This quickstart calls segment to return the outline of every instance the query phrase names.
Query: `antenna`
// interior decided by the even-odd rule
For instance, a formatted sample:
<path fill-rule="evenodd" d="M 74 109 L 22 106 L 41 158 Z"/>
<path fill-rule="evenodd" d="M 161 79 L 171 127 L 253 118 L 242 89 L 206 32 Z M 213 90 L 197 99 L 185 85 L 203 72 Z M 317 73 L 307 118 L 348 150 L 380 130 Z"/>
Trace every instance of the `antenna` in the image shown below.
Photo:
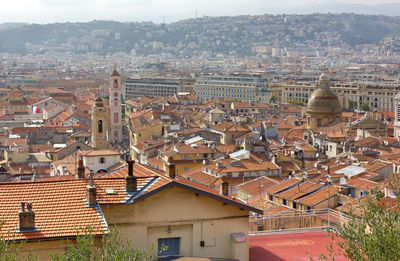
<path fill-rule="evenodd" d="M 197 9 L 196 7 L 195 14 L 195 19 L 199 18 L 198 17 L 198 14 Z"/>

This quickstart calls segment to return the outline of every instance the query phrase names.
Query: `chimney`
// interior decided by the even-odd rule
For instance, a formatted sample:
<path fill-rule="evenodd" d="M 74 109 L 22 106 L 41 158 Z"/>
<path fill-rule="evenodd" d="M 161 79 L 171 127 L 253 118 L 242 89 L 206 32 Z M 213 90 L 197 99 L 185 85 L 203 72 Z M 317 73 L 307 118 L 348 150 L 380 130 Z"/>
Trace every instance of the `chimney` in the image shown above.
<path fill-rule="evenodd" d="M 230 195 L 229 194 L 229 186 L 228 182 L 223 179 L 222 181 L 221 188 L 221 193 L 226 196 Z"/>
<path fill-rule="evenodd" d="M 90 173 L 89 176 L 89 185 L 86 186 L 86 198 L 89 205 L 95 205 L 97 201 L 96 200 L 96 190 L 97 190 L 93 183 L 93 173 Z"/>
<path fill-rule="evenodd" d="M 173 157 L 170 156 L 168 159 L 168 173 L 171 178 L 175 179 L 175 163 L 171 162 L 173 161 Z"/>
<path fill-rule="evenodd" d="M 85 168 L 83 164 L 83 160 L 82 157 L 80 157 L 78 166 L 77 171 L 77 176 L 80 180 L 81 179 L 85 178 Z"/>
<path fill-rule="evenodd" d="M 20 231 L 27 230 L 34 230 L 35 228 L 35 214 L 33 210 L 32 209 L 32 203 L 29 203 L 21 202 L 21 209 L 19 213 L 19 229 Z M 27 210 L 25 210 L 25 205 L 26 203 Z"/>
<path fill-rule="evenodd" d="M 128 168 L 128 174 L 125 178 L 126 184 L 126 191 L 129 192 L 136 191 L 137 189 L 137 176 L 136 178 L 133 174 L 133 168 L 135 161 L 131 160 L 127 160 Z"/>

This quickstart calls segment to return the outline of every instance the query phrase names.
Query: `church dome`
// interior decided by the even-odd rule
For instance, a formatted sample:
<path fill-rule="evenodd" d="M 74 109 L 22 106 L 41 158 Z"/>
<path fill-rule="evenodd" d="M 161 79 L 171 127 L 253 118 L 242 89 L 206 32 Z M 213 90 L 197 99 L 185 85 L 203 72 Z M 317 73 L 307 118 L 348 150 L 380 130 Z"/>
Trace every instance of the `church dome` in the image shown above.
<path fill-rule="evenodd" d="M 334 92 L 333 92 L 329 89 L 316 89 L 318 90 L 314 91 L 309 99 L 307 108 L 307 112 L 324 113 L 341 113 L 341 106 L 338 98 Z"/>

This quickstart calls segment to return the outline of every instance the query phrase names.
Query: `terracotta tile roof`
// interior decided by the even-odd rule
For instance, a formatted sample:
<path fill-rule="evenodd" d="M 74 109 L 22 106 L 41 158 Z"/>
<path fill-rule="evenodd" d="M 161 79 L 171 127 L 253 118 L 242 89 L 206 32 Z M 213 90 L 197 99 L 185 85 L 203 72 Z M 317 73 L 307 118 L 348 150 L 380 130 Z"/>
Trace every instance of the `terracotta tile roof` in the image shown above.
<path fill-rule="evenodd" d="M 354 146 L 359 147 L 366 147 L 371 148 L 376 146 L 380 143 L 378 139 L 375 137 L 369 137 L 365 138 L 358 140 L 353 143 Z"/>
<path fill-rule="evenodd" d="M 362 178 L 357 176 L 358 177 L 353 177 L 349 179 L 347 179 L 346 184 L 347 185 L 361 189 L 367 191 L 371 190 L 378 186 L 378 183 L 367 179 Z"/>
<path fill-rule="evenodd" d="M 313 152 L 317 151 L 317 149 L 313 147 L 313 146 L 309 144 L 304 142 L 304 143 L 296 145 L 300 147 L 301 147 L 304 151 Z"/>
<path fill-rule="evenodd" d="M 223 122 L 218 124 L 212 125 L 211 124 L 211 128 L 217 130 L 221 132 L 230 132 L 234 131 L 245 132 L 247 131 L 250 132 L 250 130 L 244 127 L 235 125 L 227 122 Z"/>
<path fill-rule="evenodd" d="M 270 195 L 274 194 L 293 185 L 297 183 L 297 182 L 301 182 L 301 180 L 296 178 L 292 178 L 276 185 L 271 187 L 272 188 L 267 189 L 267 193 Z"/>
<path fill-rule="evenodd" d="M 321 187 L 321 184 L 307 181 L 298 185 L 279 194 L 277 195 L 282 198 L 294 200 L 298 199 L 307 194 L 315 190 L 320 187 Z"/>
<path fill-rule="evenodd" d="M 163 172 L 154 170 L 148 167 L 135 163 L 134 165 L 133 172 L 135 176 L 139 177 L 140 181 L 145 180 L 143 184 L 141 183 L 139 191 L 123 195 L 121 189 L 121 193 L 117 194 L 120 197 L 116 197 L 111 204 L 117 204 L 116 202 L 120 200 L 119 204 L 134 203 L 143 199 L 168 187 L 175 186 L 203 194 L 224 202 L 255 212 L 259 212 L 261 211 L 244 204 L 240 201 L 221 194 L 216 190 L 208 186 L 178 176 L 174 179 L 164 175 Z M 95 180 L 95 186 L 98 180 L 102 180 L 120 179 L 124 182 L 121 178 L 127 175 L 128 168 L 126 166 L 118 170 L 102 176 L 97 180 Z M 118 192 L 117 186 L 121 187 L 121 183 L 116 183 L 116 189 Z M 120 199 L 124 196 L 122 202 Z M 112 185 L 106 184 L 107 187 Z M 138 176 L 142 174 L 142 177 Z"/>
<path fill-rule="evenodd" d="M 270 161 L 263 161 L 261 162 L 254 159 L 241 159 L 239 164 L 239 161 L 231 158 L 230 158 L 220 161 L 222 166 L 218 168 L 217 163 L 212 163 L 205 165 L 206 168 L 215 171 L 219 173 L 236 172 L 260 171 L 264 171 L 279 170 L 280 168 L 279 166 Z M 235 163 L 238 162 L 238 164 Z"/>
<path fill-rule="evenodd" d="M 92 150 L 82 151 L 81 154 L 88 157 L 95 156 L 103 156 L 116 155 L 120 155 L 120 154 L 117 150 L 111 149 L 104 149 L 100 150 Z"/>
<path fill-rule="evenodd" d="M 335 186 L 330 185 L 325 187 L 324 188 L 317 191 L 308 196 L 304 197 L 297 201 L 298 202 L 305 205 L 309 206 L 313 206 L 328 198 L 328 196 L 331 197 L 336 194 L 339 190 L 339 188 Z"/>
<path fill-rule="evenodd" d="M 237 186 L 237 189 L 244 191 L 250 195 L 253 196 L 259 195 L 265 193 L 266 189 L 267 189 L 274 185 L 278 184 L 278 182 L 274 180 L 264 176 L 255 179 L 241 184 Z"/>
<path fill-rule="evenodd" d="M 280 161 L 275 163 L 281 167 L 282 172 L 291 172 L 293 170 L 297 171 L 302 169 L 292 161 Z"/>
<path fill-rule="evenodd" d="M 379 113 L 380 113 L 384 116 L 386 117 L 393 118 L 395 117 L 395 115 L 394 111 L 379 111 Z"/>
<path fill-rule="evenodd" d="M 10 138 L 7 140 L 6 141 L 5 145 L 8 146 L 14 146 L 23 145 L 27 145 L 27 140 L 23 138 Z"/>
<path fill-rule="evenodd" d="M 264 211 L 263 216 L 270 216 L 277 215 L 283 212 L 293 211 L 294 210 L 286 206 L 281 205 L 277 205 L 269 208 Z"/>
<path fill-rule="evenodd" d="M 70 237 L 74 237 L 80 229 L 84 229 L 90 226 L 92 230 L 93 235 L 101 235 L 108 230 L 105 221 L 101 218 L 102 214 L 99 207 L 86 207 L 84 200 L 86 197 L 86 190 L 87 180 L 73 180 L 69 181 L 45 182 L 9 183 L 0 183 L 0 220 L 5 221 L 4 226 L 0 232 L 2 236 L 8 239 L 23 240 L 52 239 Z M 29 232 L 17 233 L 16 228 L 18 225 L 18 213 L 20 209 L 20 202 L 31 202 L 33 211 L 35 212 L 35 224 L 37 228 L 37 232 Z M 6 232 L 10 232 L 9 236 Z"/>
<path fill-rule="evenodd" d="M 254 196 L 247 199 L 247 204 L 253 207 L 257 208 L 261 210 L 264 210 L 272 206 L 276 206 L 274 205 L 276 204 L 270 201 L 265 198 L 265 195 L 260 195 L 262 196 L 257 195 L 259 196 Z"/>
<path fill-rule="evenodd" d="M 158 176 L 164 174 L 164 172 L 159 170 L 154 169 L 150 167 L 135 163 L 133 169 L 133 175 L 137 177 L 153 177 Z M 107 174 L 102 175 L 101 178 L 125 178 L 128 174 L 128 168 L 126 163 L 124 166 Z"/>
<path fill-rule="evenodd" d="M 393 164 L 390 162 L 378 160 L 376 160 L 374 161 L 360 164 L 360 166 L 365 168 L 368 170 L 366 171 L 374 172 L 379 170 L 383 168 Z"/>

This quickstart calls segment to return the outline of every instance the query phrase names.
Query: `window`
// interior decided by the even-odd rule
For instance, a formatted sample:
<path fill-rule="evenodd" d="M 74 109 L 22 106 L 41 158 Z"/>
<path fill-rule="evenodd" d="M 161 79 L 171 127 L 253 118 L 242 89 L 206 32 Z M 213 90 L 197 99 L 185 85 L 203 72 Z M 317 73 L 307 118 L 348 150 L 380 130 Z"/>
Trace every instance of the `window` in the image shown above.
<path fill-rule="evenodd" d="M 106 163 L 106 159 L 104 157 L 100 157 L 102 158 L 99 158 L 99 163 L 101 164 L 105 164 Z"/>
<path fill-rule="evenodd" d="M 118 112 L 114 112 L 114 124 L 118 124 L 119 122 L 119 113 Z"/>
<path fill-rule="evenodd" d="M 118 88 L 118 81 L 116 78 L 114 81 L 114 88 Z"/>
<path fill-rule="evenodd" d="M 103 125 L 102 120 L 99 120 L 98 123 L 98 133 L 102 133 L 103 131 Z"/>
<path fill-rule="evenodd" d="M 158 239 L 158 248 L 159 256 L 174 255 L 179 255 L 180 251 L 180 238 L 178 237 L 174 238 L 162 238 Z M 162 251 L 161 250 L 165 248 L 168 248 Z"/>

